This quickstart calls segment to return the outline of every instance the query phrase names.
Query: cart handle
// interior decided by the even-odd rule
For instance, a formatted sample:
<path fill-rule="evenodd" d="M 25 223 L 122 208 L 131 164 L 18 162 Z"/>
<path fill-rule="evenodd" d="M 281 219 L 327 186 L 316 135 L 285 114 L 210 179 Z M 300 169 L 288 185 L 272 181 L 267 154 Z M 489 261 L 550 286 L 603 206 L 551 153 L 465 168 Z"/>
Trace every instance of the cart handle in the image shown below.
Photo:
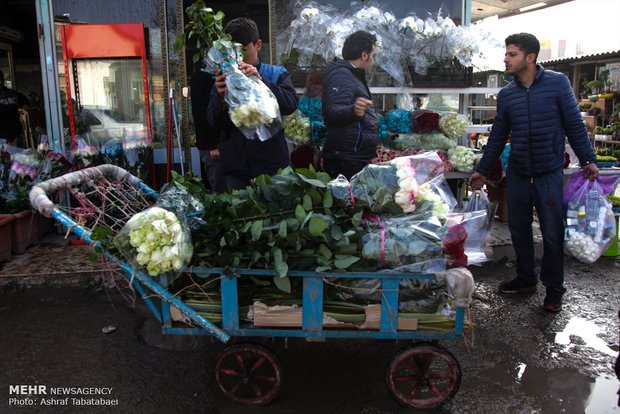
<path fill-rule="evenodd" d="M 132 185 L 142 189 L 147 193 L 156 197 L 156 192 L 147 186 L 138 178 L 134 176 L 122 168 L 109 164 L 104 164 L 73 172 L 35 184 L 29 193 L 29 197 L 32 207 L 45 216 L 50 218 L 55 204 L 48 198 L 48 194 L 51 194 L 61 189 L 66 189 L 71 188 L 90 180 L 107 176 L 115 179 L 119 181 L 124 179 Z"/>

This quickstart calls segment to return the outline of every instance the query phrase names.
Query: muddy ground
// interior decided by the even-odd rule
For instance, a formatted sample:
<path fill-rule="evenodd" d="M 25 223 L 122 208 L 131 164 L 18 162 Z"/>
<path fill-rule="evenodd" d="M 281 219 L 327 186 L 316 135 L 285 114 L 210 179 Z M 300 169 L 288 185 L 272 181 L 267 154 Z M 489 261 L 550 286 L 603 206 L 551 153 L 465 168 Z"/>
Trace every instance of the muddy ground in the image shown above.
<path fill-rule="evenodd" d="M 0 294 L 0 373 L 0 412 L 35 413 L 113 412 L 118 413 L 393 413 L 417 412 L 400 406 L 390 398 L 385 388 L 385 369 L 394 353 L 405 346 L 404 342 L 365 340 L 328 340 L 324 343 L 309 343 L 302 340 L 256 340 L 276 353 L 283 367 L 283 388 L 278 398 L 267 407 L 250 409 L 227 402 L 218 389 L 213 376 L 214 360 L 225 347 L 204 337 L 200 339 L 183 337 L 160 338 L 154 318 L 139 299 L 136 306 L 130 305 L 114 290 L 108 292 L 100 285 L 83 283 L 77 286 L 5 286 Z M 566 264 L 567 292 L 563 311 L 558 314 L 545 313 L 540 307 L 545 292 L 522 296 L 500 296 L 495 292 L 498 282 L 514 276 L 511 261 L 494 262 L 472 269 L 477 285 L 472 311 L 475 324 L 471 345 L 462 340 L 441 342 L 458 358 L 464 375 L 457 396 L 434 413 L 619 413 L 617 391 L 619 383 L 613 371 L 613 363 L 618 352 L 618 310 L 620 306 L 620 259 L 603 257 L 593 265 L 586 265 L 569 259 Z M 17 406 L 15 400 L 9 405 L 11 386 L 24 384 L 51 387 L 87 387 L 112 388 L 105 397 L 118 405 L 109 407 L 61 406 Z M 101 329 L 112 324 L 117 330 L 104 335 Z M 41 396 L 32 395 L 39 405 Z"/>

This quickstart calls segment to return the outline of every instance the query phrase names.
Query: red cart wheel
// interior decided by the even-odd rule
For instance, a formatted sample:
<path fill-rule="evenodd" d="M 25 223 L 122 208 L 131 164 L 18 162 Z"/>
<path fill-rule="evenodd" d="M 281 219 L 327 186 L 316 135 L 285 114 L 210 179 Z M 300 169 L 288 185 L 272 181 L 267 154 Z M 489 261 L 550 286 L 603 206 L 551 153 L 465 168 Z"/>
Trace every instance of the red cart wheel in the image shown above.
<path fill-rule="evenodd" d="M 268 403 L 278 395 L 281 387 L 281 365 L 272 352 L 260 346 L 251 344 L 241 344 L 227 348 L 217 359 L 215 370 L 216 381 L 223 393 L 233 402 L 248 405 L 263 405 Z"/>
<path fill-rule="evenodd" d="M 429 409 L 439 407 L 451 399 L 457 393 L 461 380 L 461 369 L 459 363 L 449 351 L 441 346 L 427 343 L 420 343 L 411 346 L 395 354 L 389 365 L 386 380 L 387 387 L 390 394 L 401 404 L 408 407 Z"/>

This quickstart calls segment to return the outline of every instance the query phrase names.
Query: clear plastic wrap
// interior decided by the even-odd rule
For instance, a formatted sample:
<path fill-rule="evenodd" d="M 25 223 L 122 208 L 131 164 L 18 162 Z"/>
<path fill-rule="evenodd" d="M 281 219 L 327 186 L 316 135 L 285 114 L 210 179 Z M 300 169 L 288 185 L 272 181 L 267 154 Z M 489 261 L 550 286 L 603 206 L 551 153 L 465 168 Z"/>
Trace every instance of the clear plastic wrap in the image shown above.
<path fill-rule="evenodd" d="M 490 231 L 497 208 L 497 202 L 491 202 L 488 198 L 487 194 L 482 190 L 474 190 L 470 198 L 463 207 L 463 212 L 470 212 L 483 210 L 487 212 L 487 227 Z"/>
<path fill-rule="evenodd" d="M 441 150 L 446 151 L 455 146 L 456 146 L 456 143 L 441 133 L 416 133 L 412 134 L 400 134 L 394 137 L 389 144 L 390 147 L 397 150 L 403 150 L 407 148 L 412 148 L 423 151 Z"/>
<path fill-rule="evenodd" d="M 443 162 L 436 152 L 429 152 L 411 156 L 396 158 L 388 163 L 368 165 L 357 174 L 353 176 L 350 182 L 341 176 L 329 183 L 334 199 L 342 205 L 347 207 L 360 208 L 375 213 L 407 214 L 411 213 L 441 215 L 452 211 L 456 204 L 456 200 L 449 189 L 443 173 Z"/>
<path fill-rule="evenodd" d="M 283 124 L 285 136 L 290 139 L 296 142 L 305 143 L 311 139 L 312 131 L 312 125 L 310 119 L 304 115 L 298 109 L 292 114 L 285 117 Z"/>
<path fill-rule="evenodd" d="M 119 139 L 112 139 L 102 144 L 100 151 L 102 162 L 105 164 L 110 164 L 125 168 L 126 164 L 126 159 L 123 152 L 123 141 Z"/>
<path fill-rule="evenodd" d="M 446 232 L 445 219 L 435 216 L 422 219 L 418 219 L 414 216 L 406 216 L 396 217 L 371 215 L 365 217 L 366 229 L 362 237 L 363 246 L 362 253 L 362 258 L 375 262 L 379 268 L 388 269 L 399 272 L 434 273 L 445 271 L 447 262 L 443 252 L 442 241 Z"/>
<path fill-rule="evenodd" d="M 22 152 L 16 153 L 11 156 L 11 166 L 9 172 L 7 190 L 13 192 L 19 192 L 31 187 L 36 179 L 41 162 L 38 153 L 32 150 L 27 150 Z"/>
<path fill-rule="evenodd" d="M 566 214 L 566 223 L 564 245 L 566 253 L 585 263 L 594 263 L 609 247 L 616 235 L 616 223 L 611 203 L 607 199 L 602 188 L 596 181 L 592 182 L 586 180 L 569 201 Z"/>
<path fill-rule="evenodd" d="M 45 157 L 41 163 L 38 173 L 38 180 L 43 181 L 61 176 L 73 170 L 75 166 L 61 154 L 52 151 L 48 151 L 45 156 Z"/>
<path fill-rule="evenodd" d="M 479 157 L 471 148 L 460 146 L 454 146 L 448 150 L 448 159 L 451 164 L 456 171 L 467 172 L 473 172 L 475 165 L 477 162 Z"/>
<path fill-rule="evenodd" d="M 167 185 L 162 190 L 155 205 L 133 216 L 115 237 L 113 241 L 114 245 L 129 262 L 137 269 L 146 270 L 150 276 L 155 276 L 162 273 L 168 273 L 169 277 L 174 278 L 191 260 L 193 252 L 193 246 L 191 240 L 191 230 L 204 223 L 195 213 L 202 211 L 202 204 L 183 187 L 176 185 Z"/>
<path fill-rule="evenodd" d="M 101 164 L 102 160 L 101 158 L 100 149 L 95 140 L 91 140 L 89 136 L 83 137 L 76 137 L 77 148 L 73 152 L 73 161 L 77 164 L 80 169 L 96 166 Z"/>
<path fill-rule="evenodd" d="M 123 143 L 123 149 L 127 164 L 127 169 L 130 173 L 139 178 L 144 182 L 148 183 L 151 181 L 152 173 L 153 156 L 152 141 L 146 138 L 127 135 Z"/>
<path fill-rule="evenodd" d="M 449 138 L 455 141 L 455 144 L 458 143 L 458 139 L 465 133 L 467 124 L 467 118 L 465 115 L 454 113 L 449 112 L 445 112 L 440 115 L 439 121 L 439 126 L 443 133 Z"/>
<path fill-rule="evenodd" d="M 447 231 L 443 241 L 444 248 L 444 252 L 449 259 L 448 267 L 455 267 L 480 264 L 490 260 L 492 256 L 487 241 L 490 230 L 487 225 L 488 221 L 487 210 L 479 210 L 477 211 L 458 213 L 452 213 L 447 215 Z"/>

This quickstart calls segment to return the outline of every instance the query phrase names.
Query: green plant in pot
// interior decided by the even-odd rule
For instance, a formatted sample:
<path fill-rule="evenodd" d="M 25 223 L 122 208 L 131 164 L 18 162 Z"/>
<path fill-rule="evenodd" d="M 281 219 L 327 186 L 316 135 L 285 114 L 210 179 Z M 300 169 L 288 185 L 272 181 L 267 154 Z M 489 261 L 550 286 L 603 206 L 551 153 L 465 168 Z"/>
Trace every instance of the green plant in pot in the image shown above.
<path fill-rule="evenodd" d="M 588 82 L 586 85 L 588 89 L 592 91 L 593 95 L 589 97 L 591 101 L 593 97 L 598 95 L 603 87 L 604 87 L 604 81 L 600 79 L 599 79 Z"/>

